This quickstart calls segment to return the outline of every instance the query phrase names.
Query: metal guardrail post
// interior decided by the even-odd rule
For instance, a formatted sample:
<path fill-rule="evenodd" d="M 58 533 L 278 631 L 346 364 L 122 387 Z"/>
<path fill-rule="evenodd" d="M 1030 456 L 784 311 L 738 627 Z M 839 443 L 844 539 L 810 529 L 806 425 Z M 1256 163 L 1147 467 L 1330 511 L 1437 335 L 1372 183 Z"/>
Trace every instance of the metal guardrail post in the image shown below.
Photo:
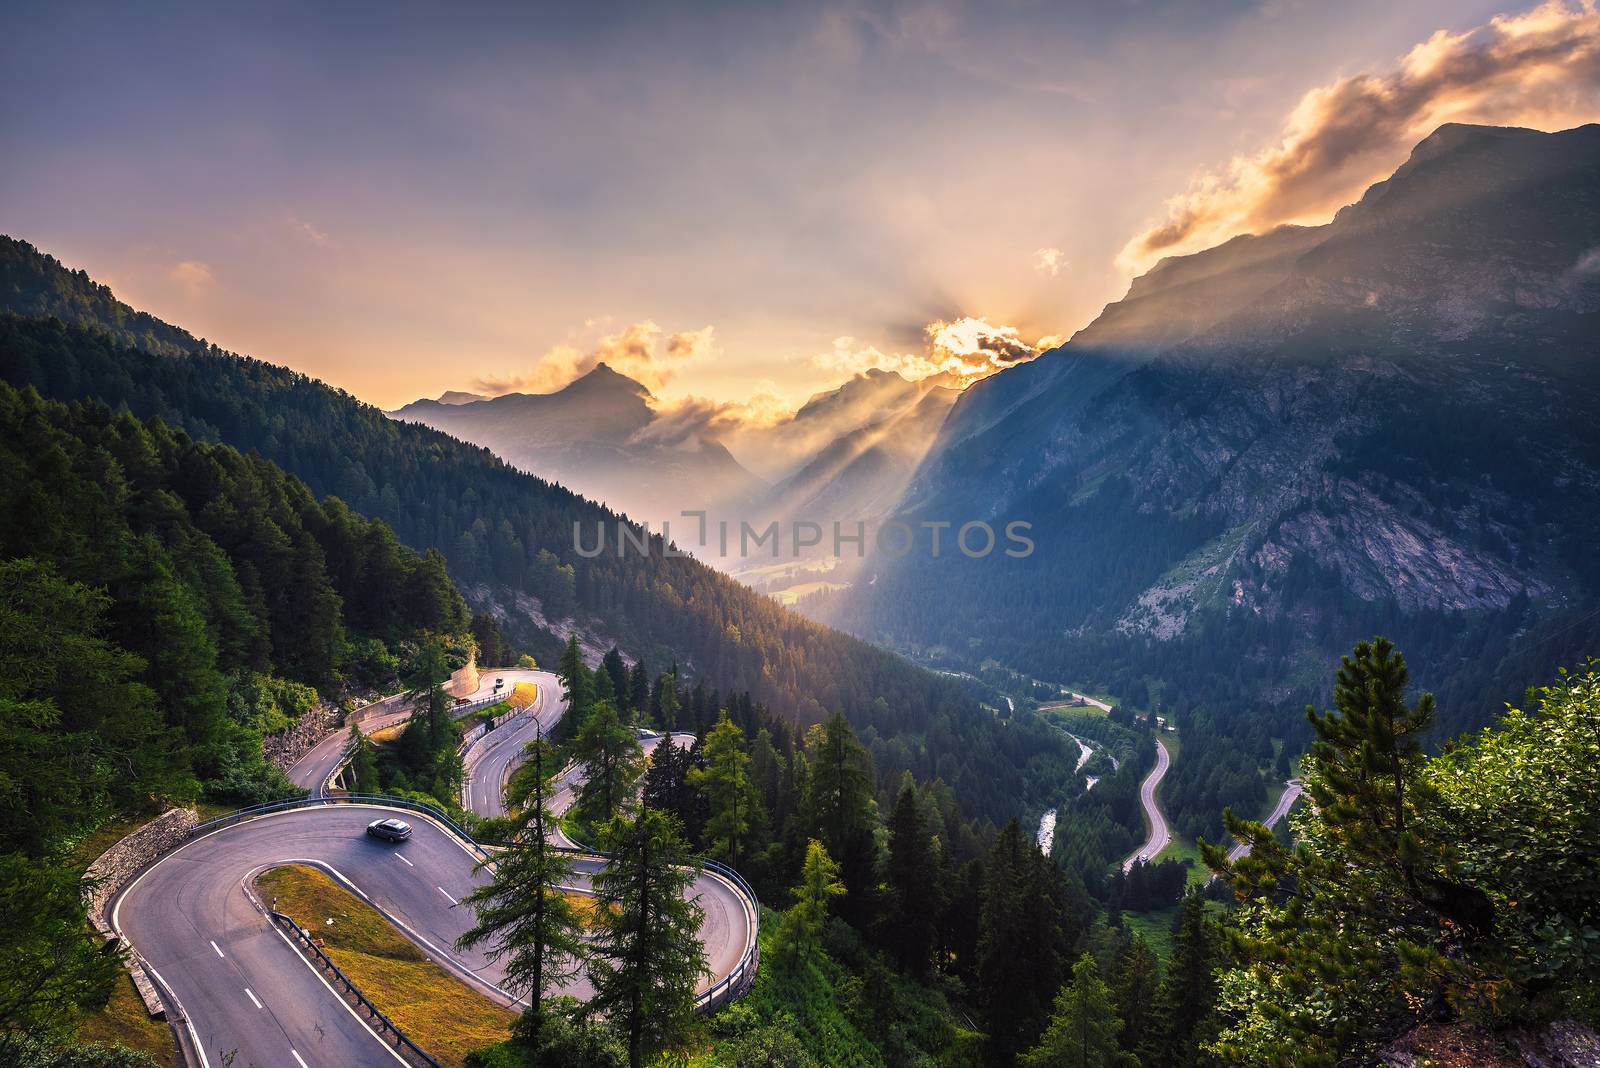
<path fill-rule="evenodd" d="M 303 798 L 254 806 L 229 813 L 191 828 L 185 841 L 255 817 L 298 808 L 311 808 L 344 804 L 375 804 L 423 813 L 441 823 L 487 861 L 492 855 L 485 846 L 497 844 L 479 842 L 437 807 L 408 799 L 383 795 L 346 794 Z M 732 868 L 710 859 L 700 859 L 701 867 L 729 881 L 749 908 L 750 941 L 739 961 L 728 975 L 696 997 L 695 1006 L 697 1012 L 711 1011 L 746 989 L 759 962 L 760 903 L 752 887 Z M 558 847 L 561 852 L 608 859 L 608 853 L 595 849 Z"/>
<path fill-rule="evenodd" d="M 427 1068 L 442 1068 L 441 1064 L 418 1046 L 380 1010 L 375 1006 L 316 943 L 309 933 L 291 917 L 276 911 L 271 911 L 270 915 L 274 923 L 289 930 L 304 949 L 308 950 L 325 970 L 332 972 L 334 977 L 380 1027 L 393 1035 L 396 1045 L 420 1058 Z"/>

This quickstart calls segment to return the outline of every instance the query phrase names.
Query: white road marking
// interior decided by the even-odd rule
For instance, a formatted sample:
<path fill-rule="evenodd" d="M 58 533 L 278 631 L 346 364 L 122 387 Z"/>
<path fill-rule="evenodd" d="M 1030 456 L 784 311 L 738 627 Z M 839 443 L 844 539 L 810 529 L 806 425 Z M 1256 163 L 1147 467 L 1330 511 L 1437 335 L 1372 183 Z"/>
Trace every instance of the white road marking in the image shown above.
<path fill-rule="evenodd" d="M 257 1009 L 262 1009 L 263 1005 L 250 988 L 246 987 L 245 991 Z"/>
<path fill-rule="evenodd" d="M 223 952 L 214 940 L 210 940 L 210 944 L 219 957 L 220 958 L 225 958 L 225 954 Z"/>
<path fill-rule="evenodd" d="M 395 853 L 396 858 L 407 864 L 409 866 L 414 867 L 415 865 L 404 856 L 398 852 Z"/>
<path fill-rule="evenodd" d="M 441 887 L 436 886 L 436 887 L 442 895 L 454 905 L 458 904 L 455 898 Z"/>
<path fill-rule="evenodd" d="M 296 1050 L 291 1049 L 291 1053 L 297 1063 L 303 1068 L 310 1068 Z"/>

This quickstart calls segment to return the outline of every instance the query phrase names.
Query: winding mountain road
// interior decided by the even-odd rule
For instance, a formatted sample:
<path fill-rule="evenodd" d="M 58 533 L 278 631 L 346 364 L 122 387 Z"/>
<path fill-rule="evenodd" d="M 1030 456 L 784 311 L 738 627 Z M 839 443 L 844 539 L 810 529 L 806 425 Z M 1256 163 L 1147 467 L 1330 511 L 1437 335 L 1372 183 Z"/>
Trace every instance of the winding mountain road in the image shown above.
<path fill-rule="evenodd" d="M 473 911 L 459 902 L 489 878 L 475 846 L 432 817 L 400 810 L 413 826 L 413 837 L 398 847 L 365 836 L 367 822 L 398 811 L 379 804 L 332 803 L 263 814 L 209 831 L 163 856 L 124 888 L 111 905 L 111 925 L 124 936 L 161 988 L 172 1019 L 181 1022 L 201 1068 L 225 1065 L 298 1068 L 354 1068 L 392 1064 L 400 1059 L 332 989 L 294 946 L 271 924 L 250 890 L 254 877 L 266 868 L 295 862 L 320 866 L 385 914 L 432 959 L 504 1005 L 516 1003 L 500 986 L 505 972 L 480 949 L 456 952 L 454 941 L 474 923 Z M 755 940 L 754 909 L 733 881 L 709 870 L 688 891 L 706 911 L 700 935 L 713 976 L 699 987 L 704 992 L 737 969 Z M 537 724 L 547 729 L 561 716 L 559 683 L 545 673 L 501 671 L 486 677 L 541 683 L 540 701 L 533 710 L 486 734 L 474 770 L 488 782 L 502 785 Z M 344 731 L 317 747 L 292 769 L 292 779 L 319 791 L 341 760 Z M 380 701 L 359 722 L 369 732 L 405 719 L 408 710 Z M 604 859 L 576 856 L 571 885 L 584 890 Z M 503 808 L 497 791 L 480 794 L 485 816 Z M 582 998 L 589 990 L 581 978 L 564 990 Z"/>
<path fill-rule="evenodd" d="M 1272 828 L 1285 817 L 1303 792 L 1302 784 L 1296 779 L 1286 780 L 1285 788 L 1273 810 L 1263 822 L 1267 827 Z M 1250 845 L 1240 842 L 1230 848 L 1226 858 L 1231 862 L 1236 861 L 1250 852 Z"/>
<path fill-rule="evenodd" d="M 1157 790 L 1171 763 L 1170 753 L 1163 740 L 1158 737 L 1156 741 L 1157 749 L 1157 763 L 1141 784 L 1140 797 L 1149 828 L 1148 836 L 1144 844 L 1132 855 L 1123 862 L 1122 869 L 1125 874 L 1131 871 L 1136 863 L 1150 861 L 1170 844 L 1171 836 L 1169 828 L 1156 800 Z"/>

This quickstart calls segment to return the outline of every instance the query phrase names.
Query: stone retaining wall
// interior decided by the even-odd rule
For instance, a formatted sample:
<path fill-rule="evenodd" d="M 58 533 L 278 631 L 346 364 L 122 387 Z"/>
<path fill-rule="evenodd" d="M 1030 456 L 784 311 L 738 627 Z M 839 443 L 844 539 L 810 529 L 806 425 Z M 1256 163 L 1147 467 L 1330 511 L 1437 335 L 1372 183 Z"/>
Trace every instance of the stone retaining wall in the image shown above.
<path fill-rule="evenodd" d="M 106 906 L 129 880 L 147 865 L 186 840 L 199 819 L 193 809 L 171 809 L 115 843 L 90 865 L 83 878 L 92 882 L 88 896 L 88 916 L 96 929 L 108 942 L 119 937 L 110 925 Z M 135 955 L 129 954 L 125 962 L 133 982 L 151 1017 L 160 1018 L 165 1015 L 165 1009 L 153 985 Z"/>
<path fill-rule="evenodd" d="M 169 810 L 117 842 L 91 864 L 85 873 L 84 879 L 95 881 L 89 895 L 89 913 L 97 928 L 109 936 L 110 930 L 105 915 L 105 906 L 132 876 L 155 859 L 184 841 L 198 821 L 195 810 L 178 808 Z"/>
<path fill-rule="evenodd" d="M 268 763 L 287 773 L 291 767 L 328 735 L 342 725 L 342 715 L 336 707 L 319 701 L 286 731 L 263 738 L 263 753 Z"/>

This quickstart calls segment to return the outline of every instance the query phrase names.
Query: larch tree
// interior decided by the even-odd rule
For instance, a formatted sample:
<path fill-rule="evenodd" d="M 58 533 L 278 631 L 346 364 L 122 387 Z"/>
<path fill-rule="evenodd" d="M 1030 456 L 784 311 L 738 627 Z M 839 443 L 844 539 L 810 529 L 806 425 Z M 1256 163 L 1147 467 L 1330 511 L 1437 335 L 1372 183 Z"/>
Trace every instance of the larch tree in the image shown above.
<path fill-rule="evenodd" d="M 799 967 L 812 960 L 819 951 L 822 931 L 828 919 L 831 900 L 846 893 L 846 887 L 840 879 L 839 868 L 820 841 L 811 838 L 807 846 L 799 884 L 793 889 L 794 903 L 784 912 L 777 940 L 779 958 L 792 967 Z"/>
<path fill-rule="evenodd" d="M 572 756 L 586 766 L 584 780 L 578 794 L 576 810 L 579 817 L 591 826 L 598 826 L 614 817 L 621 807 L 632 801 L 634 789 L 643 771 L 643 754 L 635 731 L 621 722 L 611 701 L 600 701 L 595 704 L 572 744 Z"/>
<path fill-rule="evenodd" d="M 1026 1068 L 1111 1068 L 1125 1061 L 1117 1040 L 1122 1021 L 1116 1015 L 1109 988 L 1100 976 L 1093 955 L 1084 952 L 1073 967 L 1071 982 L 1062 987 L 1055 1000 L 1050 1021 L 1039 1044 L 1025 1053 L 1019 1060 Z"/>
<path fill-rule="evenodd" d="M 706 766 L 689 769 L 686 781 L 705 795 L 710 814 L 704 831 L 711 855 L 737 866 L 740 859 L 740 847 L 750 828 L 755 811 L 760 802 L 748 772 L 751 757 L 744 751 L 743 732 L 724 714 L 716 726 L 708 733 L 702 751 Z"/>
<path fill-rule="evenodd" d="M 645 808 L 636 820 L 615 818 L 602 830 L 602 842 L 611 857 L 607 867 L 594 878 L 595 922 L 588 973 L 595 992 L 585 1011 L 606 1016 L 623 1033 L 631 1068 L 640 1068 L 650 1056 L 681 1046 L 692 1028 L 695 993 L 700 981 L 710 974 L 699 937 L 705 910 L 686 895 L 698 874 L 676 820 L 665 813 Z"/>
<path fill-rule="evenodd" d="M 476 911 L 477 923 L 456 942 L 459 950 L 486 943 L 490 960 L 505 962 L 505 989 L 530 1001 L 517 1035 L 538 1051 L 547 1013 L 545 1003 L 552 990 L 576 974 L 585 953 L 579 917 L 563 888 L 571 876 L 569 856 L 557 849 L 552 836 L 558 817 L 550 808 L 556 763 L 551 744 L 540 736 L 527 746 L 525 761 L 512 778 L 505 801 L 510 812 L 503 828 L 506 846 L 493 860 L 482 863 L 492 874 L 491 881 L 475 890 L 466 900 Z"/>

